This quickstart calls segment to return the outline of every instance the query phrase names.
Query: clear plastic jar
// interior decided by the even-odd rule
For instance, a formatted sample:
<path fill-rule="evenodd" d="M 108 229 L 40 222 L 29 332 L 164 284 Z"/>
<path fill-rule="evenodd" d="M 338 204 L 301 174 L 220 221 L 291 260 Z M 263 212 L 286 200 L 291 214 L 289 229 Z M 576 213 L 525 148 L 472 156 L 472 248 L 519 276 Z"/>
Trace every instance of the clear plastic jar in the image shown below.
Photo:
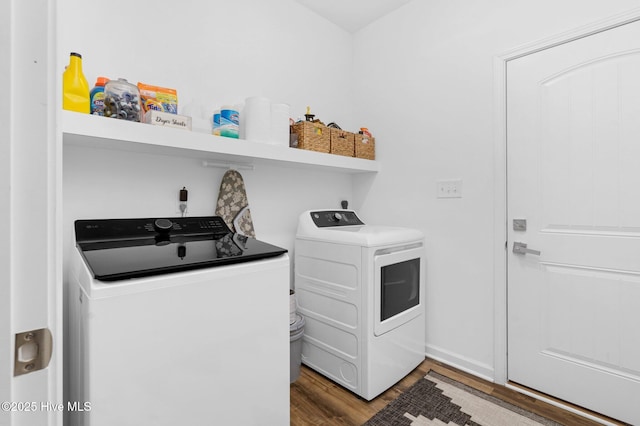
<path fill-rule="evenodd" d="M 116 80 L 111 80 L 106 83 L 104 91 L 105 96 L 104 101 L 104 116 L 107 117 L 139 122 L 141 121 L 141 104 L 140 95 L 138 87 L 132 84 L 128 83 L 126 79 L 120 78 Z"/>

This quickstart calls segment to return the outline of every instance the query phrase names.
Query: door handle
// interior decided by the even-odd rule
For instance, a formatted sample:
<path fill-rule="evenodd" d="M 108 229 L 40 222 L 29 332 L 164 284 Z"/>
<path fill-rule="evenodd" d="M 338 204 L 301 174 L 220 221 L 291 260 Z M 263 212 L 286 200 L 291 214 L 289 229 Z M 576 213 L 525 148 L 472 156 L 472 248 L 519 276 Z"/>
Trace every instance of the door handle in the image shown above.
<path fill-rule="evenodd" d="M 527 244 L 525 243 L 518 242 L 514 242 L 513 249 L 513 253 L 515 254 L 519 254 L 523 255 L 528 254 L 538 255 L 538 257 L 541 253 L 540 251 L 527 248 Z"/>

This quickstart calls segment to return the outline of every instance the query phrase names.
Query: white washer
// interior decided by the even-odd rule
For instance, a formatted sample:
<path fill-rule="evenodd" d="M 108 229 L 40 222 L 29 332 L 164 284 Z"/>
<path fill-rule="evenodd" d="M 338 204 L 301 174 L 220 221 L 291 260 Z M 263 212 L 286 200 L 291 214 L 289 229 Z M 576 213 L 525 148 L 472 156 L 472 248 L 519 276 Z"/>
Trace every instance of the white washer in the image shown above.
<path fill-rule="evenodd" d="M 253 239 L 236 245 L 232 238 L 216 239 L 197 229 L 201 224 L 204 228 L 224 227 L 220 218 L 172 218 L 173 230 L 197 227 L 191 235 L 164 236 L 155 233 L 151 220 L 108 220 L 76 222 L 76 235 L 81 230 L 92 232 L 104 229 L 103 236 L 118 232 L 130 238 L 96 243 L 108 247 L 100 249 L 74 247 L 71 252 L 69 279 L 69 352 L 69 400 L 80 409 L 69 413 L 65 423 L 75 426 L 151 425 L 160 426 L 211 424 L 230 425 L 289 425 L 289 392 L 290 348 L 288 327 L 290 274 L 288 254 L 274 247 L 265 249 L 272 257 L 231 264 L 259 244 Z M 105 278 L 122 275 L 121 268 L 135 275 L 143 274 L 141 267 L 150 265 L 152 259 L 162 259 L 154 275 L 107 281 L 95 278 L 112 269 L 117 269 Z M 131 239 L 133 234 L 142 234 L 145 238 Z M 172 261 L 176 266 L 164 271 Z M 217 262 L 219 266 L 201 267 Z M 223 251 L 234 257 L 224 258 Z M 98 261 L 105 260 L 103 267 Z"/>
<path fill-rule="evenodd" d="M 306 318 L 302 354 L 303 363 L 367 400 L 371 400 L 404 377 L 425 359 L 425 276 L 424 235 L 419 230 L 397 227 L 365 225 L 352 210 L 320 210 L 303 212 L 299 219 L 294 253 L 295 287 L 300 313 Z"/>

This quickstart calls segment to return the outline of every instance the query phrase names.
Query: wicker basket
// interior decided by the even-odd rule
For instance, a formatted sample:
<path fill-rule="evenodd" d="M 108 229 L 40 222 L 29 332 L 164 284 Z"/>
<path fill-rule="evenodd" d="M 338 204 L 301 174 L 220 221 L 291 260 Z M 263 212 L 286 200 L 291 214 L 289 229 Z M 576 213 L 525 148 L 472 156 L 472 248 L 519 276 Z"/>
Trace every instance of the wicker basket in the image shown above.
<path fill-rule="evenodd" d="M 292 124 L 292 132 L 298 135 L 298 148 L 315 151 L 326 153 L 330 153 L 330 129 L 323 125 L 316 123 L 305 121 Z"/>
<path fill-rule="evenodd" d="M 375 137 L 365 137 L 361 134 L 355 134 L 355 157 L 360 158 L 372 160 L 376 159 L 375 158 Z"/>
<path fill-rule="evenodd" d="M 330 131 L 331 136 L 330 151 L 332 154 L 336 154 L 345 156 L 354 157 L 355 153 L 354 145 L 355 137 L 354 133 L 347 132 L 339 129 L 331 128 Z"/>

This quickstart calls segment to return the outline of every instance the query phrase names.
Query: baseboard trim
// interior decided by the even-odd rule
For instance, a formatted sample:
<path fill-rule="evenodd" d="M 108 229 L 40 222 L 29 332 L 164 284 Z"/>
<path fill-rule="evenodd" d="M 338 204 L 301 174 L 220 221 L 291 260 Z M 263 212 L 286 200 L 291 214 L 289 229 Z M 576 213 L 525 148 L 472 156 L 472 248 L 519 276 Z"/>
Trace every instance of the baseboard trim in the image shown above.
<path fill-rule="evenodd" d="M 508 382 L 504 385 L 507 388 L 554 406 L 601 424 L 609 426 L 621 426 L 623 423 L 616 422 L 615 420 L 591 411 L 582 408 L 536 391 L 514 382 Z"/>
<path fill-rule="evenodd" d="M 494 370 L 492 366 L 482 363 L 472 359 L 452 352 L 436 346 L 427 344 L 426 347 L 426 356 L 432 359 L 443 363 L 460 370 L 488 381 L 494 383 Z"/>

